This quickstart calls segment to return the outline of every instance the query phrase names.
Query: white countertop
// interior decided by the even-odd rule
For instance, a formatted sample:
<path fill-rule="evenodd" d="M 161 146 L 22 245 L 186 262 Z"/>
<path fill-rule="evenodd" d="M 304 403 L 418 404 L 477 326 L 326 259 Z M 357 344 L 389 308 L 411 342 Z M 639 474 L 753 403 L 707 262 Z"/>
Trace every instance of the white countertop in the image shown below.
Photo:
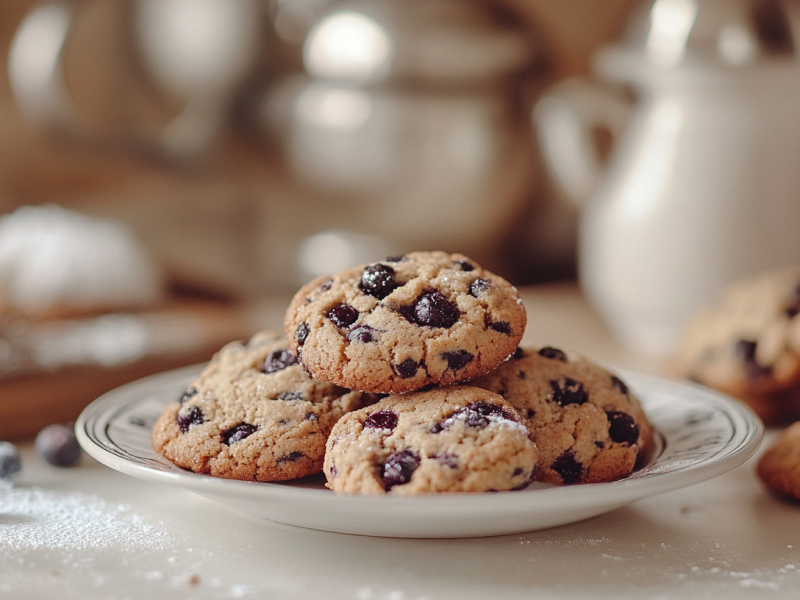
<path fill-rule="evenodd" d="M 0 489 L 0 597 L 19 599 L 226 598 L 398 600 L 541 598 L 643 599 L 648 598 L 800 598 L 800 508 L 767 495 L 753 473 L 755 459 L 716 479 L 638 502 L 608 514 L 571 525 L 519 535 L 479 539 L 431 540 L 370 538 L 312 531 L 241 516 L 187 491 L 135 479 L 108 469 L 85 455 L 77 468 L 52 468 L 36 456 L 30 444 L 22 444 L 23 471 L 15 488 Z M 525 291 L 530 340 L 571 346 L 610 362 L 626 366 L 655 366 L 654 362 L 631 356 L 615 344 L 572 286 L 552 286 Z"/>

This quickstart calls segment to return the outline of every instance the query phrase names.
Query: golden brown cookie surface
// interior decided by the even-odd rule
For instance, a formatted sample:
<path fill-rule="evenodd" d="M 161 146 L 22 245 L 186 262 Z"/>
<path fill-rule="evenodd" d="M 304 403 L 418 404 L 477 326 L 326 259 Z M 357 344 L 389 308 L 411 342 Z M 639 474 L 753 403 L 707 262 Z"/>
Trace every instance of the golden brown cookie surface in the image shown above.
<path fill-rule="evenodd" d="M 627 476 L 648 456 L 652 443 L 652 428 L 639 402 L 620 378 L 576 353 L 551 347 L 521 349 L 496 371 L 474 381 L 474 385 L 490 390 L 504 397 L 519 413 L 530 430 L 540 454 L 538 480 L 558 484 L 589 483 L 611 481 Z"/>
<path fill-rule="evenodd" d="M 285 326 L 288 339 L 306 367 L 314 377 L 356 390 L 380 393 L 398 393 L 416 390 L 428 385 L 447 385 L 468 380 L 493 370 L 513 353 L 525 329 L 526 314 L 516 289 L 504 279 L 487 271 L 463 255 L 440 252 L 414 252 L 398 257 L 390 257 L 378 263 L 351 268 L 332 277 L 323 277 L 309 283 L 296 294 L 287 312 Z"/>
<path fill-rule="evenodd" d="M 758 475 L 768 488 L 780 495 L 800 500 L 800 422 L 796 422 L 787 428 L 780 434 L 771 447 L 767 449 L 760 459 L 757 468 Z"/>
<path fill-rule="evenodd" d="M 302 477 L 320 472 L 323 463 L 325 443 L 333 425 L 345 412 L 362 407 L 362 394 L 312 379 L 295 360 L 282 333 L 265 331 L 255 335 L 245 344 L 234 342 L 224 346 L 178 400 L 167 407 L 157 421 L 153 430 L 153 445 L 159 453 L 179 466 L 204 474 L 233 479 L 263 481 L 276 481 Z"/>
<path fill-rule="evenodd" d="M 747 403 L 768 423 L 788 423 L 800 418 L 800 268 L 792 267 L 761 274 L 741 281 L 730 287 L 715 304 L 695 316 L 687 326 L 674 358 L 674 371 L 679 375 L 741 399 Z"/>
<path fill-rule="evenodd" d="M 386 397 L 375 405 L 345 415 L 334 427 L 328 442 L 324 469 L 330 488 L 337 492 L 371 494 L 414 494 L 440 492 L 479 492 L 517 489 L 528 486 L 537 469 L 537 451 L 518 415 L 502 398 L 488 391 L 468 386 L 451 386 L 443 388 Z"/>

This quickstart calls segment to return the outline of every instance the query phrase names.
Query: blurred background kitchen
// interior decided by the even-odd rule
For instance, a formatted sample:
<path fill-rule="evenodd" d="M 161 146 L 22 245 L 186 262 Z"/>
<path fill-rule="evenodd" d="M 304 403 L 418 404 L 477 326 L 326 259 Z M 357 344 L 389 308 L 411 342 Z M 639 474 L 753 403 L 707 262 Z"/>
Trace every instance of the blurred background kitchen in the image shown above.
<path fill-rule="evenodd" d="M 800 259 L 800 168 L 800 75 L 797 71 L 798 3 L 787 0 L 222 0 L 4 0 L 0 5 L 0 264 L 0 395 L 10 398 L 0 436 L 36 431 L 30 408 L 53 392 L 72 397 L 37 425 L 69 417 L 87 398 L 140 375 L 203 360 L 221 344 L 263 326 L 278 326 L 286 301 L 301 284 L 317 275 L 413 249 L 462 251 L 521 286 L 580 278 L 581 286 L 616 335 L 632 349 L 656 356 L 668 354 L 685 319 L 735 277 Z"/>

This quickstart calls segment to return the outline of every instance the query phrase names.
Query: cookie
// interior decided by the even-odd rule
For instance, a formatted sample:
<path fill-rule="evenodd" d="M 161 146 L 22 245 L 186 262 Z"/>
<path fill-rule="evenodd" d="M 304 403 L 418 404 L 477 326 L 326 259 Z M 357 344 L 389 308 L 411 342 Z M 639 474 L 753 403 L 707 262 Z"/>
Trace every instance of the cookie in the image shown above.
<path fill-rule="evenodd" d="M 200 473 L 224 478 L 257 481 L 279 481 L 307 476 L 321 471 L 327 438 L 335 422 L 348 411 L 362 407 L 366 399 L 362 394 L 312 379 L 296 361 L 282 333 L 265 331 L 256 334 L 246 343 L 234 342 L 223 347 L 176 401 L 165 408 L 153 427 L 153 444 L 158 453 L 179 466 Z"/>
<path fill-rule="evenodd" d="M 551 347 L 520 349 L 512 358 L 493 373 L 474 381 L 473 385 L 487 389 L 503 397 L 519 412 L 540 452 L 537 480 L 557 484 L 591 483 L 612 481 L 627 476 L 637 467 L 646 463 L 652 444 L 652 428 L 638 400 L 620 378 L 576 353 Z"/>
<path fill-rule="evenodd" d="M 671 363 L 676 374 L 746 401 L 768 424 L 786 423 L 800 419 L 800 304 L 800 268 L 791 267 L 761 274 L 741 281 L 730 287 L 715 304 L 695 316 L 687 326 Z"/>
<path fill-rule="evenodd" d="M 330 488 L 336 492 L 370 494 L 416 494 L 438 492 L 479 492 L 521 489 L 529 484 L 537 469 L 537 450 L 519 416 L 500 396 L 481 389 L 465 386 L 451 386 L 426 391 L 386 397 L 374 405 L 345 415 L 335 426 L 328 441 L 324 470 Z"/>
<path fill-rule="evenodd" d="M 757 473 L 760 478 L 769 489 L 778 494 L 800 500 L 800 422 L 796 422 L 788 427 L 780 434 L 771 447 L 767 449 L 760 459 L 757 466 Z"/>
<path fill-rule="evenodd" d="M 512 354 L 525 329 L 526 313 L 516 289 L 504 279 L 487 271 L 463 255 L 440 252 L 415 252 L 352 268 L 331 277 L 321 277 L 300 288 L 286 314 L 285 328 L 293 349 L 314 377 L 360 391 L 379 393 L 400 393 L 416 390 L 429 385 L 447 385 L 469 380 L 494 369 Z"/>

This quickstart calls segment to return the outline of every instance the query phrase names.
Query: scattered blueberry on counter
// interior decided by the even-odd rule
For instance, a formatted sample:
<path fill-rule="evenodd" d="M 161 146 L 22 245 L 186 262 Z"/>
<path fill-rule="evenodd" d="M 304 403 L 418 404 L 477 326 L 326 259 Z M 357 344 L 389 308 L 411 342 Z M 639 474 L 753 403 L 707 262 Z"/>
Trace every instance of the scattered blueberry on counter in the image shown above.
<path fill-rule="evenodd" d="M 0 441 L 0 480 L 10 479 L 20 471 L 21 467 L 21 461 L 19 453 L 15 445 L 9 442 Z"/>
<path fill-rule="evenodd" d="M 61 467 L 73 466 L 80 458 L 81 450 L 73 431 L 71 427 L 59 424 L 53 424 L 42 429 L 37 435 L 35 442 L 36 451 L 45 461 L 54 466 Z"/>

